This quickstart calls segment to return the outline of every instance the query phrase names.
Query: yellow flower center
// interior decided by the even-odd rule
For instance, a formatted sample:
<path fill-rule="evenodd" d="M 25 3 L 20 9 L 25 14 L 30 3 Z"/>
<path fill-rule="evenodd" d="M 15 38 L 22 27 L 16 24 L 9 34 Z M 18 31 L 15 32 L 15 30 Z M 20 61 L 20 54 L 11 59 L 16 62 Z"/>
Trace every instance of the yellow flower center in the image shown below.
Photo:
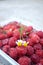
<path fill-rule="evenodd" d="M 19 41 L 17 45 L 19 46 L 22 46 L 22 43 L 20 42 Z"/>
<path fill-rule="evenodd" d="M 26 42 L 22 45 L 25 47 L 27 47 L 28 44 Z"/>

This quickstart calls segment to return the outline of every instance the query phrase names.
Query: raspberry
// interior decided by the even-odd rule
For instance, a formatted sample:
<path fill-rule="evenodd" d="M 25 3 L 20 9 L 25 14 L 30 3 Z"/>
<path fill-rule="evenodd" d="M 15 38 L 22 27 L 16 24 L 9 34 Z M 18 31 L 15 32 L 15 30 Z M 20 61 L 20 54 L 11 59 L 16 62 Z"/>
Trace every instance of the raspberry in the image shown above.
<path fill-rule="evenodd" d="M 1 40 L 6 38 L 7 37 L 6 34 L 0 33 L 0 38 Z"/>
<path fill-rule="evenodd" d="M 2 33 L 3 29 L 4 28 L 0 28 L 0 33 Z"/>
<path fill-rule="evenodd" d="M 17 29 L 13 31 L 13 36 L 17 38 L 18 40 L 20 37 L 20 33 L 18 29 Z"/>
<path fill-rule="evenodd" d="M 32 43 L 31 39 L 27 39 L 28 45 L 33 46 L 35 44 L 33 43 Z"/>
<path fill-rule="evenodd" d="M 20 57 L 18 61 L 19 64 L 22 65 L 31 65 L 31 59 L 25 56 L 21 57 Z"/>
<path fill-rule="evenodd" d="M 41 40 L 40 38 L 40 43 L 43 47 L 43 38 Z"/>
<path fill-rule="evenodd" d="M 38 55 L 34 54 L 31 56 L 32 62 L 37 63 L 38 63 L 40 59 Z"/>
<path fill-rule="evenodd" d="M 43 50 L 37 50 L 36 53 L 39 57 L 43 57 Z"/>
<path fill-rule="evenodd" d="M 12 25 L 8 24 L 3 27 L 4 30 L 9 30 L 11 26 Z"/>
<path fill-rule="evenodd" d="M 41 38 L 43 38 L 43 32 L 41 31 L 37 31 L 36 34 Z"/>
<path fill-rule="evenodd" d="M 41 63 L 37 63 L 36 65 L 43 65 Z"/>
<path fill-rule="evenodd" d="M 30 38 L 35 34 L 37 34 L 35 32 L 31 32 L 29 35 L 29 39 Z"/>
<path fill-rule="evenodd" d="M 34 50 L 41 50 L 42 48 L 41 44 L 37 43 L 39 44 L 35 44 L 34 46 Z"/>
<path fill-rule="evenodd" d="M 16 29 L 16 25 L 12 24 L 14 23 L 10 23 L 6 25 L 5 25 L 3 29 L 6 30 L 8 30 L 12 29 L 12 30 Z"/>
<path fill-rule="evenodd" d="M 2 46 L 2 41 L 0 39 L 0 49 Z"/>
<path fill-rule="evenodd" d="M 7 45 L 9 40 L 8 38 L 3 40 L 2 39 L 2 43 L 3 45 Z"/>
<path fill-rule="evenodd" d="M 9 39 L 9 43 L 8 43 L 10 47 L 15 47 L 16 45 L 15 40 L 16 42 L 16 38 L 12 37 Z"/>
<path fill-rule="evenodd" d="M 25 47 L 21 47 L 23 46 L 19 47 L 17 45 L 16 49 L 18 52 L 18 56 L 20 57 L 26 54 L 27 52 L 27 48 Z"/>
<path fill-rule="evenodd" d="M 40 40 L 39 36 L 37 34 L 33 33 L 32 33 L 28 36 L 30 37 L 32 42 L 34 43 L 38 43 Z"/>
<path fill-rule="evenodd" d="M 6 53 L 8 54 L 10 47 L 9 45 L 6 45 L 2 47 L 2 50 Z"/>
<path fill-rule="evenodd" d="M 11 22 L 12 25 L 14 25 L 14 30 L 18 28 L 20 28 L 20 24 L 18 22 L 14 21 L 13 23 Z"/>
<path fill-rule="evenodd" d="M 16 25 L 17 28 L 20 28 L 20 24 L 18 22 Z"/>
<path fill-rule="evenodd" d="M 13 32 L 8 30 L 7 33 L 7 37 L 12 37 L 13 36 Z"/>
<path fill-rule="evenodd" d="M 40 59 L 40 63 L 43 65 L 43 59 Z"/>
<path fill-rule="evenodd" d="M 32 55 L 34 52 L 34 50 L 32 46 L 28 46 L 27 49 L 27 55 Z"/>
<path fill-rule="evenodd" d="M 10 57 L 12 57 L 14 59 L 18 58 L 17 57 L 17 52 L 16 48 L 10 48 L 9 53 Z"/>
<path fill-rule="evenodd" d="M 27 32 L 31 32 L 33 29 L 33 27 L 32 26 L 28 26 L 27 28 Z"/>

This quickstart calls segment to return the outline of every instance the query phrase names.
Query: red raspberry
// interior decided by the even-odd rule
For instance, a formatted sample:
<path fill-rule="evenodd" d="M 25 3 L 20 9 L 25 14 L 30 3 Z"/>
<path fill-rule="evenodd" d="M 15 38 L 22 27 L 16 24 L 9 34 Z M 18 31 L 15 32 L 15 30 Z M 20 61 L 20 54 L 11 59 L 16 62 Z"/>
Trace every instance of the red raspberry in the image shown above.
<path fill-rule="evenodd" d="M 10 47 L 15 47 L 16 45 L 15 40 L 16 42 L 16 38 L 12 37 L 9 39 L 9 43 L 8 43 Z"/>
<path fill-rule="evenodd" d="M 16 29 L 16 25 L 12 24 L 14 23 L 10 23 L 6 25 L 5 25 L 3 29 L 6 30 L 8 30 L 12 29 L 12 30 Z"/>
<path fill-rule="evenodd" d="M 8 38 L 3 40 L 2 39 L 2 43 L 3 45 L 7 45 L 9 40 Z"/>
<path fill-rule="evenodd" d="M 41 50 L 42 48 L 41 44 L 37 43 L 39 44 L 35 44 L 34 46 L 34 50 Z"/>
<path fill-rule="evenodd" d="M 5 39 L 7 37 L 6 34 L 0 33 L 0 39 Z"/>
<path fill-rule="evenodd" d="M 33 46 L 35 44 L 33 43 L 32 43 L 31 39 L 27 39 L 28 45 Z"/>
<path fill-rule="evenodd" d="M 2 46 L 2 41 L 0 39 L 0 49 Z"/>
<path fill-rule="evenodd" d="M 16 25 L 12 24 L 11 23 L 11 28 L 10 29 L 14 30 L 18 27 Z"/>
<path fill-rule="evenodd" d="M 17 28 L 20 28 L 20 24 L 18 23 L 15 24 Z"/>
<path fill-rule="evenodd" d="M 43 65 L 43 57 L 41 60 L 40 58 L 40 63 Z"/>
<path fill-rule="evenodd" d="M 11 26 L 12 25 L 8 24 L 3 27 L 4 30 L 9 30 Z"/>
<path fill-rule="evenodd" d="M 27 28 L 27 32 L 31 32 L 33 29 L 33 27 L 32 26 L 28 26 Z"/>
<path fill-rule="evenodd" d="M 35 34 L 37 34 L 35 32 L 31 32 L 29 35 L 29 39 L 30 38 Z"/>
<path fill-rule="evenodd" d="M 34 54 L 31 56 L 32 62 L 37 63 L 38 63 L 40 59 L 38 55 Z"/>
<path fill-rule="evenodd" d="M 34 43 L 38 43 L 40 40 L 39 36 L 35 33 L 30 33 L 29 38 L 30 36 L 31 41 Z"/>
<path fill-rule="evenodd" d="M 14 21 L 13 23 L 11 22 L 12 25 L 14 25 L 14 30 L 18 28 L 20 28 L 20 24 L 18 22 Z"/>
<path fill-rule="evenodd" d="M 43 38 L 43 32 L 41 31 L 37 31 L 36 34 L 41 38 Z"/>
<path fill-rule="evenodd" d="M 43 47 L 43 38 L 41 40 L 40 38 L 40 43 Z"/>
<path fill-rule="evenodd" d="M 36 53 L 39 57 L 43 57 L 43 50 L 37 50 Z"/>
<path fill-rule="evenodd" d="M 2 50 L 6 53 L 8 54 L 10 46 L 8 45 L 6 45 L 2 47 Z"/>
<path fill-rule="evenodd" d="M 16 49 L 18 52 L 18 56 L 20 57 L 26 54 L 27 52 L 27 48 L 25 47 L 21 47 L 23 46 L 19 47 L 17 45 Z"/>
<path fill-rule="evenodd" d="M 27 55 L 32 55 L 34 52 L 34 50 L 32 46 L 27 46 Z"/>
<path fill-rule="evenodd" d="M 17 52 L 16 48 L 10 48 L 9 53 L 10 56 L 14 59 L 18 58 L 17 57 Z"/>
<path fill-rule="evenodd" d="M 7 33 L 7 37 L 12 37 L 13 36 L 13 32 L 8 30 L 6 33 Z"/>
<path fill-rule="evenodd" d="M 4 28 L 0 28 L 0 33 L 2 33 L 3 29 Z"/>
<path fill-rule="evenodd" d="M 18 61 L 19 64 L 22 65 L 31 65 L 31 59 L 25 56 L 21 57 L 20 57 Z"/>
<path fill-rule="evenodd" d="M 37 63 L 36 65 L 43 65 L 41 63 Z"/>
<path fill-rule="evenodd" d="M 13 36 L 17 38 L 18 40 L 20 37 L 20 33 L 18 29 L 15 29 L 13 32 Z"/>

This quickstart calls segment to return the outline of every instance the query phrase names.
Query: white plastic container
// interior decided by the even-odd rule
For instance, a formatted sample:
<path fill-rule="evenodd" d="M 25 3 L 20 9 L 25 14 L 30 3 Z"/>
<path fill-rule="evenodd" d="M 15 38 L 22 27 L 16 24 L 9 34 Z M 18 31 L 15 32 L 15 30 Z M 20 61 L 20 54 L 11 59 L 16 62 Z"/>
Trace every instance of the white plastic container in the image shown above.
<path fill-rule="evenodd" d="M 14 60 L 1 50 L 0 51 L 0 65 L 20 65 Z M 0 25 L 3 26 L 6 24 L 10 22 L 17 21 L 25 25 L 30 26 L 30 25 L 34 27 L 34 29 L 39 30 L 41 30 L 40 27 L 38 29 L 36 24 L 35 26 L 32 22 L 30 22 L 27 20 L 15 18 L 11 19 L 10 19 L 6 21 L 0 22 Z"/>
<path fill-rule="evenodd" d="M 5 53 L 1 50 L 0 51 L 0 65 L 20 65 L 18 63 Z"/>

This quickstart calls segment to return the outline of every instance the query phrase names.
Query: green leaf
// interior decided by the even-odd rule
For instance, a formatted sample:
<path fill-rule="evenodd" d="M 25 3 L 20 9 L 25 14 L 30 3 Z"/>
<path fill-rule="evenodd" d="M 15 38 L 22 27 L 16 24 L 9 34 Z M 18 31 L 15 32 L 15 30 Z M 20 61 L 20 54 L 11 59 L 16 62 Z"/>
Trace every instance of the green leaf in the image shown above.
<path fill-rule="evenodd" d="M 21 27 L 19 28 L 20 36 L 21 39 L 22 35 L 24 29 L 25 28 Z"/>
<path fill-rule="evenodd" d="M 21 32 L 22 34 L 23 28 L 22 26 L 19 30 L 20 34 Z"/>

